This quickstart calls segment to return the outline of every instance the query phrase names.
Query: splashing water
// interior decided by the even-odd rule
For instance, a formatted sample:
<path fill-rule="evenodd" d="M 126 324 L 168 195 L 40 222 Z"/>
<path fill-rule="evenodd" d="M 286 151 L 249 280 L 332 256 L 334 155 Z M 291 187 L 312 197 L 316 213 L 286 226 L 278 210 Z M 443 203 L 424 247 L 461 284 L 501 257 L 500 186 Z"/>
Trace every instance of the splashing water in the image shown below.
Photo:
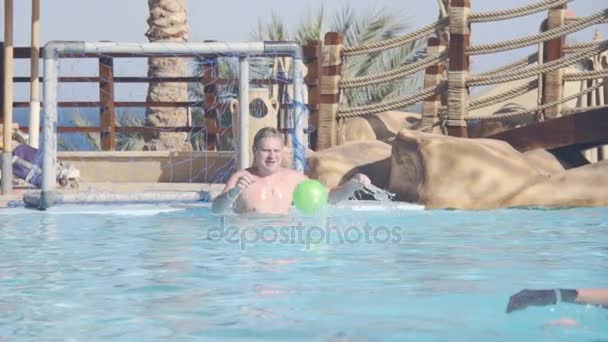
<path fill-rule="evenodd" d="M 393 198 L 396 196 L 392 193 L 386 190 L 378 188 L 378 187 L 372 184 L 368 184 L 363 190 L 363 192 L 367 194 L 372 195 L 374 199 L 383 203 L 387 204 L 391 203 Z"/>

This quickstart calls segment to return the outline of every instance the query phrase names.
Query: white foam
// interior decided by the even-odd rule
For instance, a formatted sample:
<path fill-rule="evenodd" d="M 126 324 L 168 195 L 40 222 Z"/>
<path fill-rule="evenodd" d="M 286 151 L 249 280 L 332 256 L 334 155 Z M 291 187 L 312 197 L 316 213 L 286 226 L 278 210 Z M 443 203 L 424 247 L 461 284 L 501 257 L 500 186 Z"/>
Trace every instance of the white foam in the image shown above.
<path fill-rule="evenodd" d="M 405 210 L 423 210 L 426 208 L 422 205 L 414 204 L 410 203 L 398 202 L 394 202 L 386 203 L 375 201 L 358 200 L 356 201 L 348 201 L 337 204 L 335 208 L 350 209 L 356 211 L 382 211 Z"/>
<path fill-rule="evenodd" d="M 161 205 L 153 204 L 137 204 L 93 205 L 60 205 L 54 206 L 44 211 L 20 207 L 21 208 L 8 208 L 0 210 L 0 215 L 25 215 L 40 214 L 63 215 L 106 215 L 129 216 L 152 216 L 157 214 L 174 212 L 194 208 L 210 208 L 211 204 L 207 202 L 202 202 L 198 203 L 182 203 Z M 392 202 L 388 203 L 376 201 L 358 200 L 345 201 L 330 207 L 337 209 L 367 212 L 400 211 L 420 211 L 425 209 L 423 205 L 400 202 Z"/>
<path fill-rule="evenodd" d="M 80 206 L 76 205 L 60 206 L 54 206 L 44 211 L 40 211 L 35 209 L 21 208 L 13 208 L 0 211 L 0 214 L 13 215 L 30 215 L 34 214 L 55 215 L 106 215 L 129 216 L 151 216 L 163 213 L 185 210 L 186 209 L 173 206 L 145 205 L 97 205 L 93 206 L 89 205 L 84 205 Z"/>

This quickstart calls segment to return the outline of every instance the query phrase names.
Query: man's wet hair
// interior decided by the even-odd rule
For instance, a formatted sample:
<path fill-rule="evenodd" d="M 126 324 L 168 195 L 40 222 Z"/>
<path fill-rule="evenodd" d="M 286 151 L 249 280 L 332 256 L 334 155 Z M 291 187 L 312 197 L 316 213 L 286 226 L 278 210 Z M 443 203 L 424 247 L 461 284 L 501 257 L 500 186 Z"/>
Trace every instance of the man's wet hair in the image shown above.
<path fill-rule="evenodd" d="M 282 136 L 279 130 L 273 127 L 264 127 L 257 132 L 254 138 L 252 149 L 254 150 L 258 149 L 262 139 L 267 138 L 273 138 L 282 139 Z"/>

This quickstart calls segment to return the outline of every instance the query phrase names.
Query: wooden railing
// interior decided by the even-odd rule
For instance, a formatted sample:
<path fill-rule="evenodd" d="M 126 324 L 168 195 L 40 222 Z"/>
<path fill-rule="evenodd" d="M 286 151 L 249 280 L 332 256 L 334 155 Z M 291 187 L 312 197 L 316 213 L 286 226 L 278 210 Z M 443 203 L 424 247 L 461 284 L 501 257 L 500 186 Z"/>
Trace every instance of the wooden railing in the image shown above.
<path fill-rule="evenodd" d="M 232 127 L 220 127 L 215 109 L 220 106 L 216 91 L 218 85 L 238 85 L 238 79 L 215 77 L 209 68 L 204 68 L 202 76 L 167 77 L 148 77 L 114 76 L 114 63 L 116 59 L 125 58 L 149 58 L 146 54 L 137 55 L 116 53 L 103 55 L 87 54 L 63 55 L 64 58 L 93 58 L 98 60 L 98 76 L 60 76 L 57 80 L 61 83 L 97 83 L 99 88 L 99 101 L 58 101 L 58 108 L 99 108 L 99 126 L 57 126 L 58 133 L 100 133 L 101 150 L 114 150 L 116 146 L 116 133 L 137 133 L 148 134 L 159 130 L 181 132 L 201 133 L 205 134 L 206 150 L 218 150 L 218 136 L 232 131 Z M 205 89 L 204 100 L 200 101 L 152 102 L 150 101 L 115 101 L 115 83 L 149 83 L 151 82 L 201 82 Z M 136 126 L 116 126 L 116 108 L 132 108 L 167 107 L 179 107 L 202 108 L 205 115 L 205 126 L 162 127 Z M 304 59 L 308 72 L 305 82 L 310 89 L 309 93 L 308 104 L 313 125 L 318 121 L 318 73 L 321 61 L 321 42 L 312 42 L 304 47 Z M 14 52 L 14 59 L 29 59 L 31 55 L 31 49 L 27 47 L 15 47 Z M 4 89 L 3 78 L 3 43 L 0 41 L 0 89 Z M 266 79 L 252 79 L 250 85 L 270 85 L 282 81 Z M 178 57 L 190 58 L 194 57 L 211 59 L 217 59 L 218 55 L 184 54 Z M 14 83 L 30 83 L 30 77 L 17 76 L 12 78 Z M 13 108 L 29 108 L 29 102 L 14 101 Z M 155 55 L 155 57 L 177 57 L 169 55 Z M 20 127 L 21 131 L 28 132 L 28 127 Z M 0 109 L 4 101 L 0 93 Z M 290 129 L 280 129 L 285 133 L 291 133 Z M 282 104 L 282 108 L 287 108 L 290 104 Z M 311 145 L 315 146 L 315 139 L 311 139 Z M 41 58 L 45 57 L 41 50 Z M 39 82 L 44 82 L 41 76 Z M 4 116 L 0 112 L 0 119 Z M 290 83 L 289 79 L 283 82 Z"/>
<path fill-rule="evenodd" d="M 566 4 L 569 0 L 536 0 L 519 8 L 477 13 L 471 11 L 471 0 L 451 0 L 449 8 L 449 16 L 411 32 L 392 38 L 356 46 L 346 46 L 342 33 L 328 32 L 325 36 L 323 71 L 320 78 L 321 90 L 321 109 L 318 140 L 320 149 L 328 148 L 337 144 L 336 135 L 340 120 L 392 110 L 401 110 L 417 103 L 423 103 L 421 130 L 468 138 L 468 122 L 532 116 L 538 121 L 549 120 L 568 113 L 581 112 L 575 108 L 562 108 L 569 101 L 564 96 L 564 84 L 567 79 L 585 80 L 589 82 L 601 82 L 607 73 L 590 74 L 572 72 L 563 74 L 568 66 L 608 51 L 608 41 L 595 41 L 590 44 L 566 44 L 566 36 L 591 26 L 608 22 L 608 9 L 603 9 L 588 17 L 569 17 Z M 378 54 L 423 39 L 427 40 L 426 56 L 418 61 L 401 65 L 395 69 L 364 75 L 346 75 L 342 72 L 352 56 Z M 518 38 L 486 44 L 471 45 L 472 23 L 493 22 L 525 16 L 540 12 L 547 12 L 541 32 Z M 340 98 L 349 89 L 373 86 L 397 81 L 423 71 L 425 76 L 424 87 L 420 90 L 394 98 L 362 105 L 352 105 Z M 520 61 L 487 72 L 472 74 L 469 61 L 472 56 L 502 52 L 539 44 L 543 47 L 539 64 L 535 53 L 534 60 L 529 56 Z M 471 116 L 470 111 L 489 107 L 509 100 L 533 90 L 537 91 L 542 105 L 520 111 L 495 115 L 491 112 Z M 498 84 L 534 77 L 540 81 L 504 91 L 497 95 L 470 99 L 471 87 Z M 576 99 L 586 95 L 585 90 L 576 94 Z"/>

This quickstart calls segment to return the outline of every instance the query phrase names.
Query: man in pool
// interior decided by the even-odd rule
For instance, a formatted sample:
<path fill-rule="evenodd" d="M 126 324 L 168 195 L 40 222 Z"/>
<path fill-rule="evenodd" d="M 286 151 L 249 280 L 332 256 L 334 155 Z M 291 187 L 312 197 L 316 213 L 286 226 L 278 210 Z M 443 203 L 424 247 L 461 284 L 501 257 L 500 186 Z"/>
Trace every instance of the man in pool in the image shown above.
<path fill-rule="evenodd" d="M 259 130 L 254 138 L 253 149 L 254 158 L 252 167 L 238 171 L 229 179 L 222 193 L 212 201 L 212 212 L 221 213 L 232 207 L 236 213 L 252 212 L 270 214 L 284 214 L 288 212 L 292 205 L 294 191 L 298 184 L 308 178 L 303 174 L 288 168 L 281 167 L 283 144 L 280 132 L 276 128 L 266 127 Z M 358 173 L 345 183 L 329 192 L 329 203 L 335 203 L 347 199 L 355 193 L 371 183 L 368 177 L 362 174 Z"/>

